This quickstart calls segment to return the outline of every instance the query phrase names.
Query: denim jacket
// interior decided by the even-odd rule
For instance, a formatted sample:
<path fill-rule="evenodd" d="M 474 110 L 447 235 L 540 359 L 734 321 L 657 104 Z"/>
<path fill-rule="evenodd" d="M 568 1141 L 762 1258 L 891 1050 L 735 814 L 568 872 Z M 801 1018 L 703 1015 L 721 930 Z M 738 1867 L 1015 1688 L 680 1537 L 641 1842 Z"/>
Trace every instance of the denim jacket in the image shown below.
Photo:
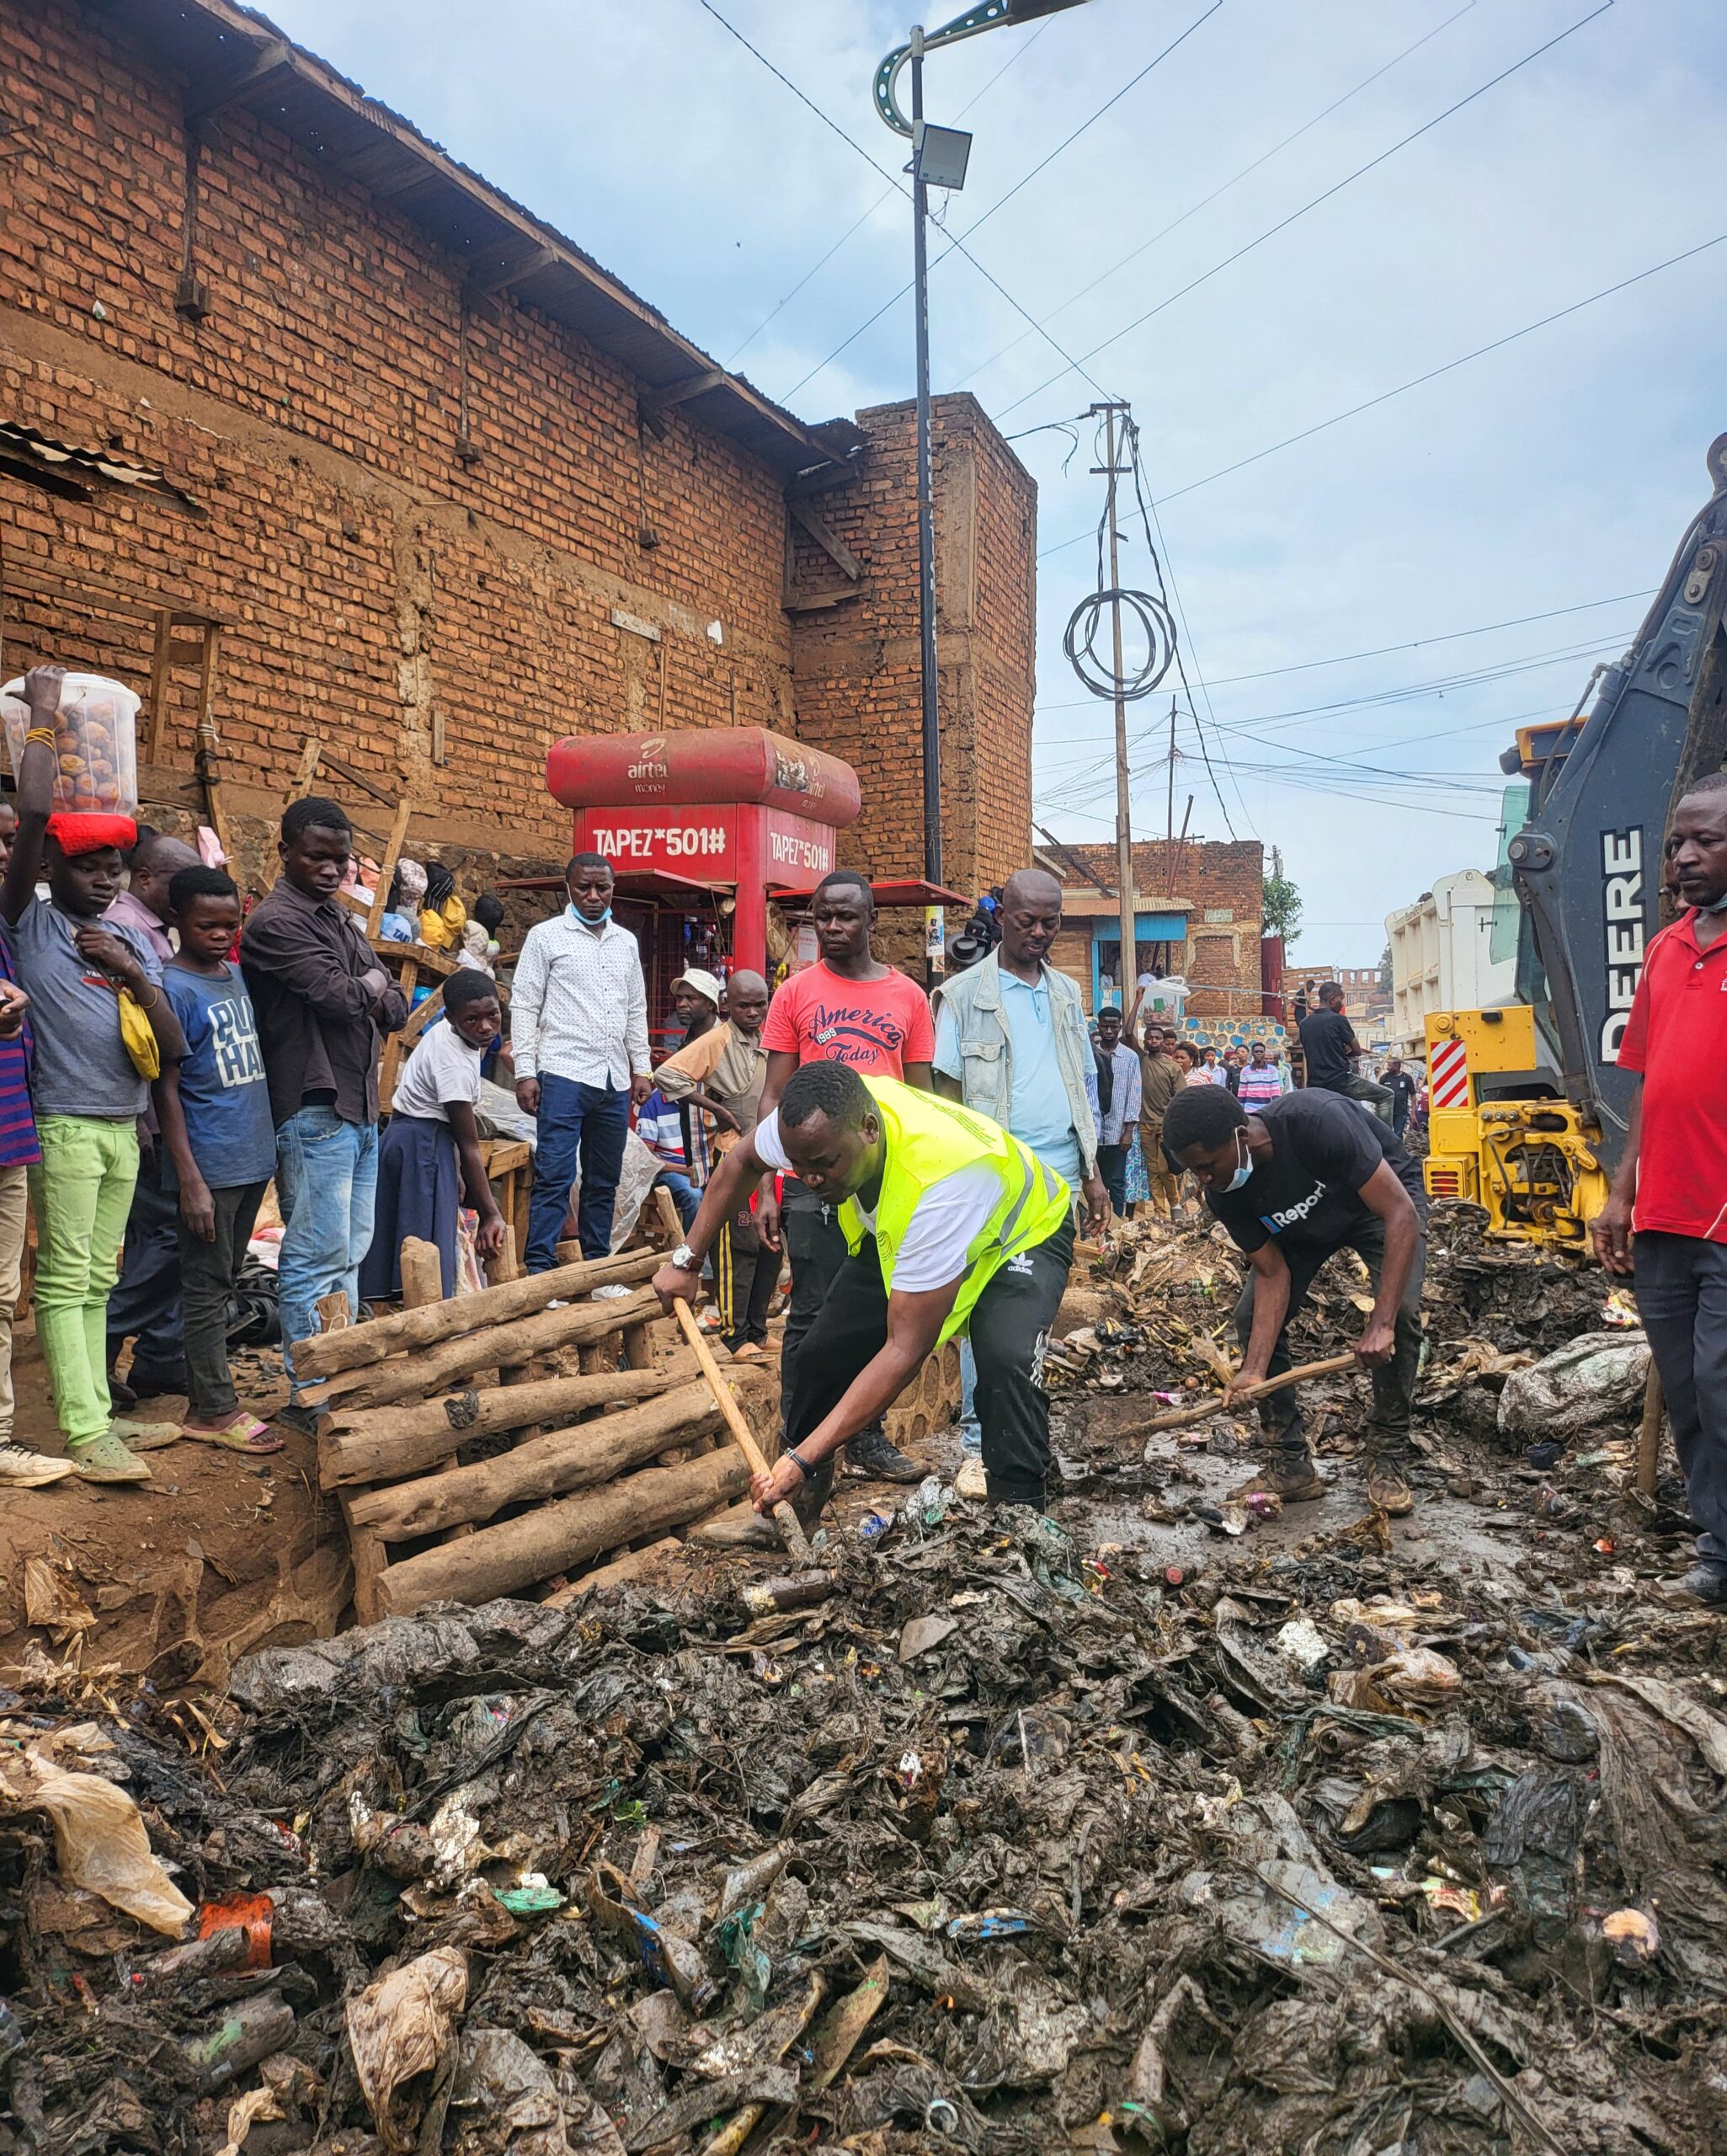
<path fill-rule="evenodd" d="M 951 1017 L 959 1037 L 963 1102 L 1010 1128 L 1013 1081 L 1011 1038 L 1003 1016 L 1000 967 L 998 955 L 994 953 L 943 985 L 939 991 L 941 1007 Z M 1058 1065 L 1065 1086 L 1085 1176 L 1095 1175 L 1098 1138 L 1088 1081 L 1095 1082 L 1089 1033 L 1079 990 L 1072 979 L 1045 964 L 1042 976 L 1054 1024 Z"/>

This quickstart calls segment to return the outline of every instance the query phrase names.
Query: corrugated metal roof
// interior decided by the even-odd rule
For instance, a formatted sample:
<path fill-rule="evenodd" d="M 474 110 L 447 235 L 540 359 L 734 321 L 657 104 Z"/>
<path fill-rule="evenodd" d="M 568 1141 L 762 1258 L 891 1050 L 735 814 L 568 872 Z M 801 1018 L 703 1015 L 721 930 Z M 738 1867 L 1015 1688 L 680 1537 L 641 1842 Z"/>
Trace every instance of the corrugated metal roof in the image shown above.
<path fill-rule="evenodd" d="M 667 396 L 786 477 L 829 460 L 844 461 L 865 439 L 849 419 L 809 428 L 739 376 L 727 371 L 577 245 L 423 135 L 415 126 L 290 39 L 262 13 L 228 0 L 120 0 L 100 10 L 107 23 L 141 38 L 188 81 L 188 111 L 213 126 L 221 110 L 240 104 L 344 179 L 388 202 L 455 258 L 455 267 L 475 291 L 508 291 L 613 356 L 637 378 L 649 397 Z M 697 385 L 685 398 L 675 398 L 680 385 Z"/>

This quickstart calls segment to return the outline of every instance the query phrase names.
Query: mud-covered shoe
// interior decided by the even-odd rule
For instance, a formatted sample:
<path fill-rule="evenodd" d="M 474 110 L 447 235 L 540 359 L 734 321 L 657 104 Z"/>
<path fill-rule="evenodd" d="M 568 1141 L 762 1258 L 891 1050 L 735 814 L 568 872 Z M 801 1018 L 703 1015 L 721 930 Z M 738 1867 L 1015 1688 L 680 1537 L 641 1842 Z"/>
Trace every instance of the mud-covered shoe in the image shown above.
<path fill-rule="evenodd" d="M 1672 1583 L 1669 1591 L 1676 1596 L 1704 1607 L 1727 1609 L 1727 1572 L 1714 1565 L 1700 1562 L 1690 1568 L 1682 1579 Z"/>
<path fill-rule="evenodd" d="M 1305 1453 L 1273 1454 L 1266 1467 L 1235 1495 L 1245 1496 L 1260 1490 L 1272 1492 L 1287 1503 L 1307 1502 L 1321 1498 L 1329 1492 L 1330 1485 L 1318 1471 L 1310 1455 Z"/>
<path fill-rule="evenodd" d="M 39 1487 L 56 1482 L 75 1473 L 75 1463 L 71 1460 L 45 1455 L 13 1444 L 0 1444 L 0 1486 L 13 1488 Z"/>
<path fill-rule="evenodd" d="M 849 1473 L 873 1480 L 914 1484 L 924 1480 L 925 1469 L 887 1440 L 881 1430 L 867 1430 L 852 1438 L 845 1448 L 845 1464 Z"/>
<path fill-rule="evenodd" d="M 1401 1461 L 1383 1456 L 1367 1461 L 1367 1492 L 1373 1509 L 1391 1517 L 1405 1517 L 1414 1510 L 1414 1497 Z"/>
<path fill-rule="evenodd" d="M 953 1486 L 961 1497 L 972 1502 L 980 1502 L 986 1497 L 988 1490 L 987 1478 L 981 1457 L 967 1453 L 957 1473 Z"/>
<path fill-rule="evenodd" d="M 110 1432 L 130 1452 L 139 1453 L 161 1449 L 179 1440 L 182 1434 L 181 1425 L 176 1422 L 148 1421 L 128 1417 L 115 1417 L 111 1422 Z"/>
<path fill-rule="evenodd" d="M 82 1480 L 97 1483 L 142 1483 L 153 1478 L 148 1462 L 135 1455 L 112 1430 L 94 1439 L 67 1449 L 76 1473 Z"/>

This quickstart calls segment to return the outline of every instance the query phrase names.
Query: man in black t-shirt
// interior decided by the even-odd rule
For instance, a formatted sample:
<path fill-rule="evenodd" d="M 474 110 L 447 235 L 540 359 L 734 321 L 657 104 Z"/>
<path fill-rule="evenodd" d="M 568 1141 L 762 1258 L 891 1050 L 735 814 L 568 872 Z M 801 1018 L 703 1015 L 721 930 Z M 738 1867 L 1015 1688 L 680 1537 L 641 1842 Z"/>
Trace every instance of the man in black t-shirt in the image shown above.
<path fill-rule="evenodd" d="M 1319 1007 L 1301 1021 L 1298 1029 L 1305 1062 L 1307 1086 L 1367 1102 L 1386 1122 L 1390 1120 L 1392 1096 L 1383 1086 L 1357 1075 L 1356 1060 L 1362 1052 L 1345 1011 L 1345 994 L 1339 983 L 1327 981 L 1319 989 Z"/>
<path fill-rule="evenodd" d="M 1392 1098 L 1391 1122 L 1394 1135 L 1401 1140 L 1407 1128 L 1418 1089 L 1418 1080 L 1404 1065 L 1400 1056 L 1394 1055 L 1389 1059 L 1383 1073 L 1383 1082 Z"/>
<path fill-rule="evenodd" d="M 1419 1305 L 1424 1270 L 1426 1203 L 1418 1168 L 1384 1124 L 1352 1102 L 1311 1088 L 1266 1103 L 1251 1115 L 1223 1088 L 1195 1088 L 1172 1099 L 1164 1121 L 1164 1145 L 1175 1162 L 1197 1177 L 1212 1211 L 1250 1261 L 1251 1274 L 1234 1313 L 1244 1358 L 1226 1398 L 1293 1367 L 1287 1329 L 1321 1267 L 1340 1249 L 1352 1248 L 1366 1261 L 1374 1290 L 1374 1308 L 1353 1352 L 1372 1374 L 1373 1405 L 1365 1438 L 1369 1500 L 1385 1513 L 1408 1513 L 1413 1502 L 1405 1473 L 1421 1342 Z M 1319 1497 L 1328 1486 L 1314 1468 L 1293 1386 L 1261 1403 L 1261 1420 L 1275 1452 L 1263 1485 L 1290 1502 Z"/>

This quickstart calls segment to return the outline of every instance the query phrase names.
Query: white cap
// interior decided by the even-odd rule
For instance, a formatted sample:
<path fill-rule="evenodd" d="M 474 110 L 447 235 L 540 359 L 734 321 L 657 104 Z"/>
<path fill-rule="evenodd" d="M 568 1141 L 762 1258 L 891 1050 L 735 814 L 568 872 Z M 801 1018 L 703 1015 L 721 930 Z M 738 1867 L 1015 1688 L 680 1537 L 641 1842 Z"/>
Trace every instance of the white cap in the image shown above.
<path fill-rule="evenodd" d="M 717 1009 L 722 993 L 722 984 L 714 974 L 699 969 L 690 969 L 672 982 L 671 986 L 674 990 L 683 985 L 688 985 L 711 1002 Z"/>

